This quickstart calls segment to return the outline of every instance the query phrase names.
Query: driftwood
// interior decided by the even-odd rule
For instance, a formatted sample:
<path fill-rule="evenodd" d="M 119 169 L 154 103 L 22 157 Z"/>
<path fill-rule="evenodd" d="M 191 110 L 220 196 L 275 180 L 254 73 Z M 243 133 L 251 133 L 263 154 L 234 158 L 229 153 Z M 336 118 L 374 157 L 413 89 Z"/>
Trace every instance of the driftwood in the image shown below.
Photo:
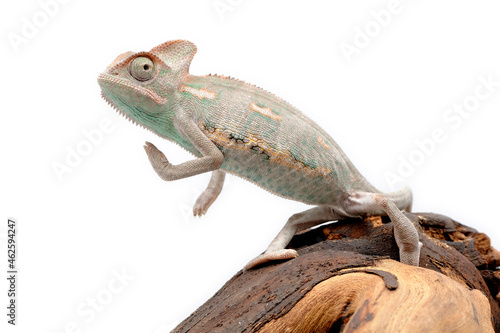
<path fill-rule="evenodd" d="M 500 269 L 500 253 L 491 247 L 487 236 L 444 216 L 426 213 L 406 214 L 419 230 L 423 244 L 419 268 L 398 263 L 398 248 L 394 240 L 392 223 L 387 218 L 371 217 L 364 220 L 355 219 L 329 224 L 295 236 L 288 246 L 298 250 L 300 256 L 290 261 L 269 264 L 244 273 L 239 272 L 220 289 L 217 293 L 177 327 L 173 332 L 379 332 L 500 332 Z"/>

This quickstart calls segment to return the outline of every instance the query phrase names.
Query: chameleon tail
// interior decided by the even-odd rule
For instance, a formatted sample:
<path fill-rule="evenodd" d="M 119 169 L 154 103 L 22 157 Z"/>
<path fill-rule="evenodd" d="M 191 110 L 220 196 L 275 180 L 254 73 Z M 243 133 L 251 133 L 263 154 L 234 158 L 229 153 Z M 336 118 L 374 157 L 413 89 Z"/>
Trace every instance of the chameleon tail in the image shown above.
<path fill-rule="evenodd" d="M 407 186 L 402 189 L 396 192 L 384 193 L 399 209 L 409 212 L 411 211 L 412 203 L 412 193 L 411 189 Z"/>

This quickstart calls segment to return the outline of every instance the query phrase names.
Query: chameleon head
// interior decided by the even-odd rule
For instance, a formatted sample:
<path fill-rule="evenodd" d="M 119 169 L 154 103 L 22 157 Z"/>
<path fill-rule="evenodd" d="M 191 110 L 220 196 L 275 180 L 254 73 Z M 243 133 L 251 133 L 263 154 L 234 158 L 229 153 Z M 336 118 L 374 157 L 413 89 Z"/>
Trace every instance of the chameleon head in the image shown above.
<path fill-rule="evenodd" d="M 188 73 L 190 63 L 196 51 L 196 46 L 189 41 L 177 40 L 164 43 L 147 52 L 127 52 L 117 57 L 98 77 L 98 82 L 101 88 L 101 94 L 104 99 L 121 113 L 131 120 L 155 131 L 154 124 L 166 116 L 170 104 L 175 104 L 176 94 L 179 90 L 185 77 Z"/>

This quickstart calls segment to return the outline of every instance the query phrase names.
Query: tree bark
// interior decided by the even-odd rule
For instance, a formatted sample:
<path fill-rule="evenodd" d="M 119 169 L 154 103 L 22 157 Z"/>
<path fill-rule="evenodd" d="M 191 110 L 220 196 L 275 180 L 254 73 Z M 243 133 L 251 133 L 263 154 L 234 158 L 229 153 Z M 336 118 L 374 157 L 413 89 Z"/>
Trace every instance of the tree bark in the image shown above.
<path fill-rule="evenodd" d="M 173 332 L 411 332 L 419 331 L 440 332 L 500 332 L 500 271 L 496 269 L 500 264 L 500 253 L 491 247 L 488 236 L 444 216 L 427 213 L 406 213 L 419 231 L 422 247 L 419 268 L 398 263 L 399 251 L 394 239 L 393 226 L 389 219 L 376 216 L 363 219 L 351 219 L 329 224 L 295 236 L 288 246 L 299 251 L 299 256 L 292 260 L 268 264 L 244 273 L 240 271 L 210 299 L 180 324 Z"/>

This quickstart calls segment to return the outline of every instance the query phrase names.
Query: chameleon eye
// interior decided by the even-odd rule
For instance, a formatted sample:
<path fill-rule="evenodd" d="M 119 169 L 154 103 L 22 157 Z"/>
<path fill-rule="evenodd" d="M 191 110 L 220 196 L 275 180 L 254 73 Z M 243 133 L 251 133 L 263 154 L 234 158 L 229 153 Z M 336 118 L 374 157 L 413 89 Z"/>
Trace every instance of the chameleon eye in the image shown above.
<path fill-rule="evenodd" d="M 149 80 L 153 77 L 155 72 L 154 67 L 152 60 L 146 57 L 138 57 L 133 60 L 130 64 L 129 71 L 132 76 L 139 81 L 145 81 Z"/>

